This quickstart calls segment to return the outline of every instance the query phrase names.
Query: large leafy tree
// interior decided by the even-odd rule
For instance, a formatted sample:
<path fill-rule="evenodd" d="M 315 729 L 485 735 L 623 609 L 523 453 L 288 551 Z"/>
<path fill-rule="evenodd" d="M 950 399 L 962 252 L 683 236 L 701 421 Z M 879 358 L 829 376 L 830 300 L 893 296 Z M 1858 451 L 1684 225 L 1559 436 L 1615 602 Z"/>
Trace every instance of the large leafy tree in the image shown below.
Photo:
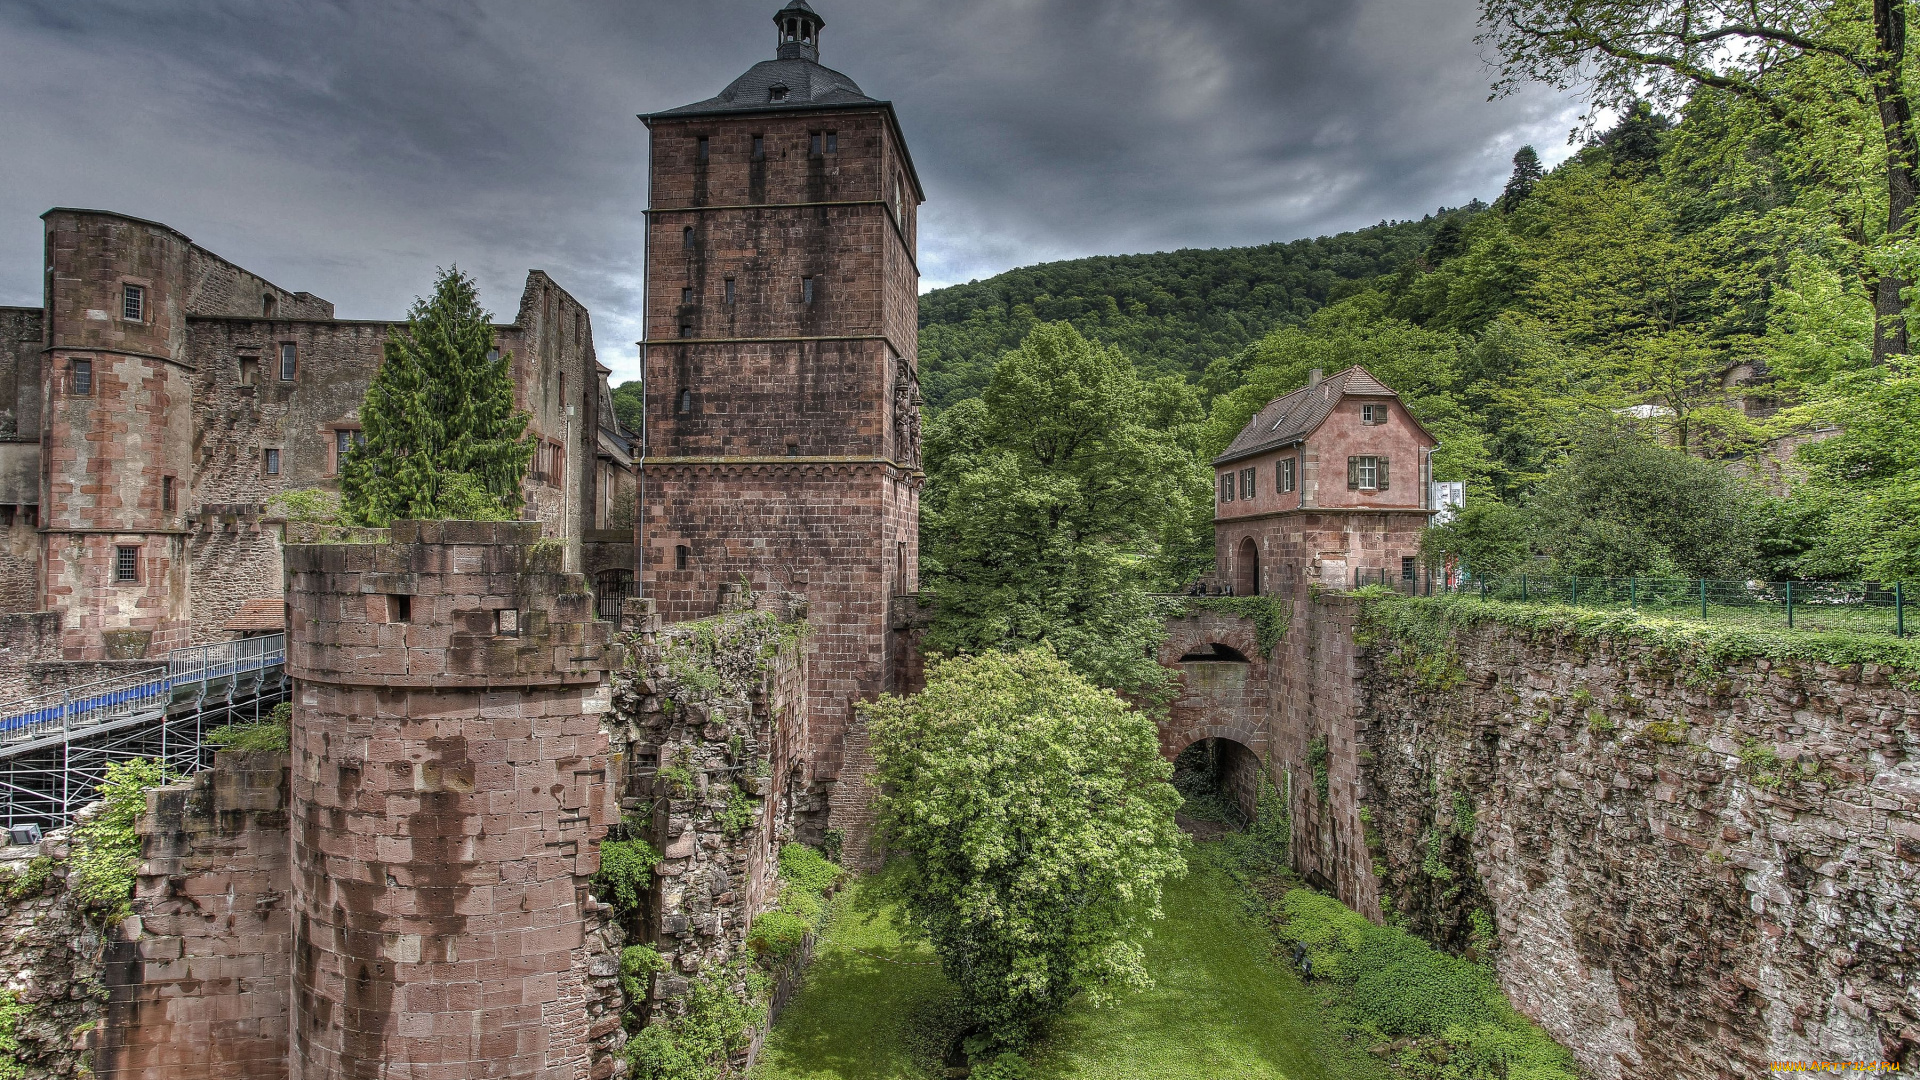
<path fill-rule="evenodd" d="M 1142 947 L 1159 912 L 1162 883 L 1184 871 L 1180 834 L 1172 816 L 1181 799 L 1170 784 L 1171 765 L 1160 756 L 1153 721 L 1110 692 L 1094 686 L 1043 646 L 1014 654 L 995 653 L 937 661 L 930 667 L 926 691 L 909 699 L 886 697 L 868 708 L 880 789 L 878 832 L 900 858 L 885 887 L 900 903 L 909 928 L 927 936 L 975 1025 L 970 1048 L 977 1056 L 1026 1043 L 1037 1026 L 1083 992 L 1097 1001 L 1119 988 L 1147 986 Z"/>
<path fill-rule="evenodd" d="M 1865 148 L 1880 171 L 1879 194 L 1885 238 L 1906 238 L 1920 188 L 1920 167 L 1910 103 L 1912 59 L 1906 37 L 1911 0 L 1533 0 L 1482 0 L 1483 36 L 1504 58 L 1496 91 L 1509 92 L 1526 82 L 1539 81 L 1562 88 L 1587 86 L 1595 105 L 1632 111 L 1644 96 L 1673 107 L 1702 89 L 1746 101 L 1796 133 L 1816 141 L 1825 139 L 1834 98 L 1857 102 L 1870 117 L 1879 138 Z M 1877 362 L 1907 351 L 1907 329 L 1902 292 L 1907 283 L 1893 266 L 1880 267 L 1872 288 L 1876 315 L 1873 354 Z"/>
<path fill-rule="evenodd" d="M 930 424 L 925 446 L 929 483 L 922 510 L 923 561 L 938 611 L 925 643 L 932 653 L 973 653 L 1049 641 L 1075 667 L 1105 686 L 1151 692 L 1167 679 L 1150 654 L 1164 631 L 1147 593 L 1177 584 L 1169 562 L 1192 552 L 1196 503 L 1206 499 L 1209 481 L 1190 450 L 1199 409 L 1192 391 L 1176 380 L 1143 383 L 1119 351 L 1090 342 L 1067 324 L 1045 324 L 1000 360 L 982 398 L 958 403 Z"/>
<path fill-rule="evenodd" d="M 369 387 L 359 414 L 366 443 L 349 453 L 340 473 L 344 516 L 354 523 L 383 526 L 394 520 L 452 518 L 507 519 L 521 503 L 519 487 L 534 453 L 534 442 L 526 433 L 528 415 L 515 409 L 510 354 L 494 350 L 492 319 L 480 306 L 474 281 L 454 268 L 441 273 L 432 296 L 415 301 L 406 326 L 389 332 L 381 368 Z"/>

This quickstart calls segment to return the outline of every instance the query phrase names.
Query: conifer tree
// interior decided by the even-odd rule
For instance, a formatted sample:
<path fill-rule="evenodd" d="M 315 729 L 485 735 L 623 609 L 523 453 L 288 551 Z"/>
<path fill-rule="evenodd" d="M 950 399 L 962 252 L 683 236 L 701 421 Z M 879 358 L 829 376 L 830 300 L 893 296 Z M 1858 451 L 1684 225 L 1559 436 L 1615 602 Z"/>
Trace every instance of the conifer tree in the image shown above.
<path fill-rule="evenodd" d="M 1518 150 L 1512 159 L 1513 171 L 1498 202 L 1499 209 L 1503 212 L 1510 213 L 1531 194 L 1534 187 L 1546 174 L 1536 150 L 1530 145 L 1525 145 Z"/>
<path fill-rule="evenodd" d="M 480 307 L 474 281 L 454 268 L 441 272 L 431 299 L 417 299 L 405 328 L 392 330 L 385 345 L 383 364 L 368 390 L 359 414 L 366 443 L 350 451 L 340 470 L 344 516 L 356 524 L 384 526 L 397 519 L 473 518 L 510 520 L 521 501 L 519 488 L 534 452 L 534 441 L 526 435 L 527 414 L 516 411 L 510 374 L 511 354 L 494 352 L 491 315 Z"/>

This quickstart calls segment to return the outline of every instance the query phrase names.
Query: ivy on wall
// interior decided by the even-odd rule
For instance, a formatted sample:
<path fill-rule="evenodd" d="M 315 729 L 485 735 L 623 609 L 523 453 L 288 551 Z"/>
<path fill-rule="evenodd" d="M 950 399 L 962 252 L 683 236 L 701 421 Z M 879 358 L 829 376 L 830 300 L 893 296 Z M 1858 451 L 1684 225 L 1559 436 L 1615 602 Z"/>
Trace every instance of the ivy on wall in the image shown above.
<path fill-rule="evenodd" d="M 1247 619 L 1254 624 L 1259 652 L 1268 657 L 1289 629 L 1292 615 L 1292 601 L 1270 596 L 1205 596 L 1201 597 L 1168 597 L 1162 617 L 1175 618 L 1201 611 L 1208 611 L 1225 616 Z"/>

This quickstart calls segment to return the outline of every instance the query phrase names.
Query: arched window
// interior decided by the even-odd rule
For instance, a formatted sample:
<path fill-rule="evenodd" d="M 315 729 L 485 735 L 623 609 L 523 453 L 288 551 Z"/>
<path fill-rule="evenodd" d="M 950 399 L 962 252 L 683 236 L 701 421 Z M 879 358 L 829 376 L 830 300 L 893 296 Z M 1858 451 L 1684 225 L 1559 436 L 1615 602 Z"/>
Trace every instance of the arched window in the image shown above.
<path fill-rule="evenodd" d="M 687 226 L 683 228 L 683 248 L 687 250 L 692 250 L 695 246 L 695 235 L 693 226 Z"/>
<path fill-rule="evenodd" d="M 1258 595 L 1260 587 L 1258 548 L 1253 538 L 1247 537 L 1239 544 L 1236 553 L 1233 577 L 1234 594 L 1244 596 Z"/>
<path fill-rule="evenodd" d="M 690 414 L 692 411 L 692 398 L 690 389 L 684 389 L 679 392 L 677 407 L 677 411 L 682 414 Z"/>

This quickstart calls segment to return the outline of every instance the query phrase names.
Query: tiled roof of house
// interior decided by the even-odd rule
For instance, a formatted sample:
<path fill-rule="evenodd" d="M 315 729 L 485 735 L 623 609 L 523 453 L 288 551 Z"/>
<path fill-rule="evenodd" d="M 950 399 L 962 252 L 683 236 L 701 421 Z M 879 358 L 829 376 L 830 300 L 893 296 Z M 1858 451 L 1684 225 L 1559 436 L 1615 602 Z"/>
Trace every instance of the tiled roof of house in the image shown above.
<path fill-rule="evenodd" d="M 1257 454 L 1302 440 L 1316 429 L 1332 412 L 1342 398 L 1347 396 L 1396 398 L 1397 394 L 1360 366 L 1354 366 L 1269 402 L 1250 420 L 1226 451 L 1213 460 L 1218 464 Z"/>
<path fill-rule="evenodd" d="M 240 632 L 277 632 L 285 629 L 285 602 L 280 597 L 248 599 L 222 626 L 223 631 Z"/>

